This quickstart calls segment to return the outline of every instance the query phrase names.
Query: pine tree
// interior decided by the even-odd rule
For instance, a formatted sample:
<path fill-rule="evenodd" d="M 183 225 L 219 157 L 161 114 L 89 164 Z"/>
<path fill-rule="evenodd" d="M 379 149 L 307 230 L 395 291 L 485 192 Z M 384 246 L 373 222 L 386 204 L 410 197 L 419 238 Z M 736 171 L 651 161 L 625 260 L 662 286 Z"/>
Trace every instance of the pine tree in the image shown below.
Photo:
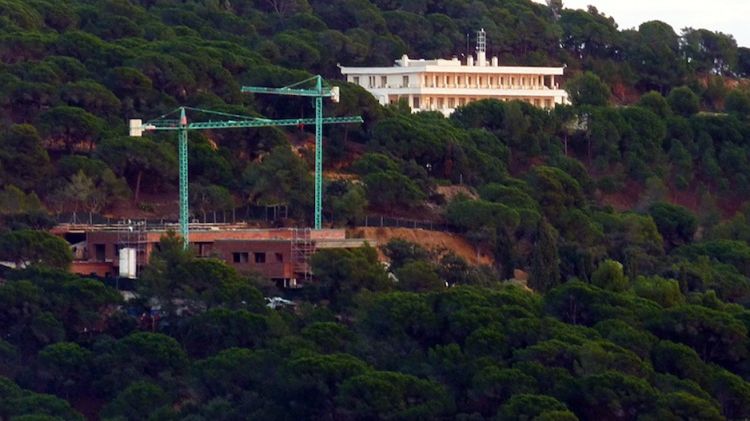
<path fill-rule="evenodd" d="M 531 261 L 531 270 L 529 282 L 529 286 L 533 289 L 540 292 L 545 292 L 553 288 L 560 283 L 560 271 L 559 267 L 560 261 L 558 251 L 557 240 L 558 234 L 554 227 L 550 225 L 546 218 L 542 218 L 537 227 L 537 235 Z"/>

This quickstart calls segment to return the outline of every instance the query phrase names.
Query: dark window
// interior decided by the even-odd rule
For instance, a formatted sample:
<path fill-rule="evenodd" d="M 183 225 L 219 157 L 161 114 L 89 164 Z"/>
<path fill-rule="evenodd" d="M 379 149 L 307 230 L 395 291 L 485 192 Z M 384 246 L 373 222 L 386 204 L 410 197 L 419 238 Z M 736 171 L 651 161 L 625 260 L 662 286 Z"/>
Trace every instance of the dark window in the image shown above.
<path fill-rule="evenodd" d="M 234 252 L 233 255 L 233 262 L 236 263 L 248 263 L 249 259 L 249 253 L 247 252 Z"/>
<path fill-rule="evenodd" d="M 200 242 L 198 243 L 194 243 L 194 248 L 196 248 L 198 258 L 199 257 L 206 257 L 210 256 L 210 254 L 212 243 L 206 242 Z"/>
<path fill-rule="evenodd" d="M 99 262 L 104 262 L 106 257 L 106 248 L 105 244 L 96 244 L 94 245 L 95 251 L 95 260 Z"/>
<path fill-rule="evenodd" d="M 266 253 L 262 252 L 256 252 L 255 254 L 254 252 L 254 257 L 255 263 L 265 263 L 266 261 Z"/>
<path fill-rule="evenodd" d="M 275 253 L 275 258 L 277 263 L 283 263 L 283 254 L 281 253 Z"/>

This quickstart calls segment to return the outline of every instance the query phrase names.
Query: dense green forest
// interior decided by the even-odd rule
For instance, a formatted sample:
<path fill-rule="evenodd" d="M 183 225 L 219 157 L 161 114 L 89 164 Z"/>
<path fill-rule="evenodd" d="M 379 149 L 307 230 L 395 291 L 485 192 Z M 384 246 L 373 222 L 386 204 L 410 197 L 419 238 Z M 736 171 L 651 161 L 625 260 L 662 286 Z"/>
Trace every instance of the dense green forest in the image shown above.
<path fill-rule="evenodd" d="M 675 29 L 657 20 L 626 31 L 595 9 L 571 11 L 555 0 L 546 5 L 523 0 L 308 0 L 102 1 L 0 0 L 0 260 L 30 264 L 28 269 L 3 272 L 0 301 L 0 419 L 27 420 L 70 419 L 185 420 L 296 419 L 720 420 L 750 418 L 750 208 L 745 198 L 750 189 L 750 48 L 738 47 L 731 36 L 704 29 Z M 317 282 L 294 295 L 295 305 L 271 310 L 262 297 L 281 294 L 268 282 L 182 250 L 177 239 L 167 236 L 137 285 L 137 298 L 126 303 L 114 288 L 64 272 L 73 257 L 66 242 L 45 232 L 57 212 L 70 211 L 125 215 L 133 211 L 160 216 L 157 198 L 176 198 L 176 139 L 169 136 L 127 137 L 127 118 L 154 118 L 182 105 L 239 114 L 290 117 L 311 116 L 308 102 L 240 94 L 241 85 L 284 86 L 304 79 L 318 73 L 342 87 L 342 103 L 326 106 L 330 115 L 363 114 L 363 126 L 326 128 L 326 167 L 349 175 L 326 183 L 326 220 L 335 226 L 356 225 L 367 212 L 418 215 L 440 220 L 494 258 L 493 267 L 472 267 L 457 255 L 398 240 L 380 246 L 391 266 L 384 268 L 375 249 L 320 251 L 312 261 Z M 402 105 L 382 107 L 361 88 L 339 82 L 337 65 L 388 65 L 403 54 L 428 58 L 466 54 L 466 35 L 481 27 L 489 33 L 489 53 L 507 64 L 565 65 L 572 105 L 546 112 L 521 102 L 478 101 L 446 118 L 433 112 L 413 115 Z M 291 216 L 302 224 L 312 213 L 309 131 L 264 129 L 190 134 L 191 207 L 196 216 L 248 204 L 288 203 Z M 465 193 L 449 200 L 438 191 L 457 184 Z M 517 268 L 529 273 L 528 286 L 511 279 Z"/>
<path fill-rule="evenodd" d="M 435 184 L 465 181 L 475 187 L 505 179 L 509 165 L 514 177 L 526 169 L 523 163 L 544 161 L 558 167 L 562 143 L 568 156 L 580 157 L 595 182 L 591 191 L 614 192 L 630 179 L 642 185 L 654 176 L 667 186 L 719 199 L 746 188 L 747 155 L 742 142 L 750 102 L 746 89 L 730 89 L 738 78 L 750 75 L 750 49 L 737 46 L 732 36 L 703 29 L 676 30 L 659 21 L 646 22 L 636 30 L 618 30 L 616 22 L 595 10 L 565 10 L 557 0 L 548 6 L 524 0 L 464 1 L 320 1 L 294 0 L 180 1 L 88 1 L 2 0 L 0 6 L 0 180 L 5 187 L 3 215 L 38 210 L 107 213 L 126 218 L 133 209 L 160 216 L 154 195 L 176 196 L 176 140 L 166 135 L 127 139 L 127 118 L 152 119 L 182 105 L 267 117 L 309 117 L 312 112 L 307 101 L 240 94 L 241 85 L 283 86 L 319 73 L 337 83 L 338 65 L 388 65 L 404 53 L 417 57 L 445 57 L 466 55 L 466 36 L 481 27 L 489 33 L 489 52 L 506 64 L 565 65 L 569 89 L 577 106 L 551 115 L 521 105 L 482 105 L 475 109 L 491 122 L 463 116 L 447 120 L 428 115 L 414 117 L 397 109 L 383 109 L 363 90 L 343 83 L 343 102 L 326 110 L 333 115 L 363 114 L 364 126 L 327 128 L 326 165 L 358 173 L 365 185 L 329 183 L 326 219 L 336 223 L 353 222 L 369 204 L 372 209 L 413 207 L 433 197 Z M 305 133 L 263 129 L 193 134 L 190 147 L 191 206 L 196 216 L 245 204 L 288 203 L 294 218 L 309 217 L 309 154 L 288 154 L 287 143 L 304 140 Z M 384 153 L 393 161 L 352 166 L 352 151 L 363 150 Z M 646 93 L 638 108 L 608 109 L 607 104 L 634 104 Z M 730 112 L 735 117 L 696 115 L 697 111 Z M 726 204 L 730 216 L 740 205 Z M 277 169 L 289 168 L 279 177 Z"/>

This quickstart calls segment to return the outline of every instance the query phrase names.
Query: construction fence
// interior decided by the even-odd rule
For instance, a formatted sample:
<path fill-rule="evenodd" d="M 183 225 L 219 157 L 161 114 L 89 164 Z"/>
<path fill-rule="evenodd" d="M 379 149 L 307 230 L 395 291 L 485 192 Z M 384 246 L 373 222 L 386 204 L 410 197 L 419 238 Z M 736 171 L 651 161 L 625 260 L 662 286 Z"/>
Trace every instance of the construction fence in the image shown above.
<path fill-rule="evenodd" d="M 427 220 L 419 220 L 415 219 L 391 217 L 380 215 L 366 215 L 359 225 L 366 227 L 384 227 L 421 229 L 435 231 L 454 231 L 454 228 L 446 224 Z"/>
<path fill-rule="evenodd" d="M 260 225 L 277 224 L 288 218 L 287 208 L 279 207 L 245 206 L 233 210 L 192 215 L 190 224 L 240 224 Z M 375 214 L 371 214 L 363 217 L 356 221 L 354 225 L 368 227 L 383 227 L 421 229 L 435 231 L 456 232 L 455 228 L 444 223 L 427 220 L 393 217 Z M 80 213 L 61 213 L 52 217 L 59 224 L 82 225 L 94 225 L 117 226 L 130 223 L 122 218 L 114 218 L 92 213 L 78 212 Z M 179 224 L 177 219 L 161 218 L 134 218 L 133 222 L 145 223 L 149 228 L 162 227 Z"/>
<path fill-rule="evenodd" d="M 250 222 L 273 222 L 288 218 L 288 212 L 286 207 L 274 206 L 244 206 L 230 210 L 201 213 L 195 213 L 191 216 L 190 223 L 211 224 L 232 224 Z M 122 223 L 123 218 L 114 218 L 99 214 L 84 212 L 66 212 L 51 216 L 59 224 L 84 225 L 117 225 Z M 144 221 L 150 226 L 177 224 L 178 220 L 174 218 L 133 218 L 133 220 Z"/>

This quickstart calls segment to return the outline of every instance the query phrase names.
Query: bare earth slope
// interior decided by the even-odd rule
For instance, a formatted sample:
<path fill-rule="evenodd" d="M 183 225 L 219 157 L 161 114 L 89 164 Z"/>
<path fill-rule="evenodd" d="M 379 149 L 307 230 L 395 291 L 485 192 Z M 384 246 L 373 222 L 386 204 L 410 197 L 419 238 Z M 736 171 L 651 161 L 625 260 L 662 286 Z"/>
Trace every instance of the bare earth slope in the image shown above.
<path fill-rule="evenodd" d="M 385 244 L 392 239 L 403 239 L 420 245 L 429 250 L 438 251 L 445 249 L 450 250 L 463 258 L 472 265 L 491 265 L 494 263 L 491 255 L 484 250 L 478 250 L 465 239 L 454 233 L 405 228 L 371 227 L 361 227 L 348 230 L 348 237 L 355 238 L 364 238 L 373 242 L 379 245 Z"/>

